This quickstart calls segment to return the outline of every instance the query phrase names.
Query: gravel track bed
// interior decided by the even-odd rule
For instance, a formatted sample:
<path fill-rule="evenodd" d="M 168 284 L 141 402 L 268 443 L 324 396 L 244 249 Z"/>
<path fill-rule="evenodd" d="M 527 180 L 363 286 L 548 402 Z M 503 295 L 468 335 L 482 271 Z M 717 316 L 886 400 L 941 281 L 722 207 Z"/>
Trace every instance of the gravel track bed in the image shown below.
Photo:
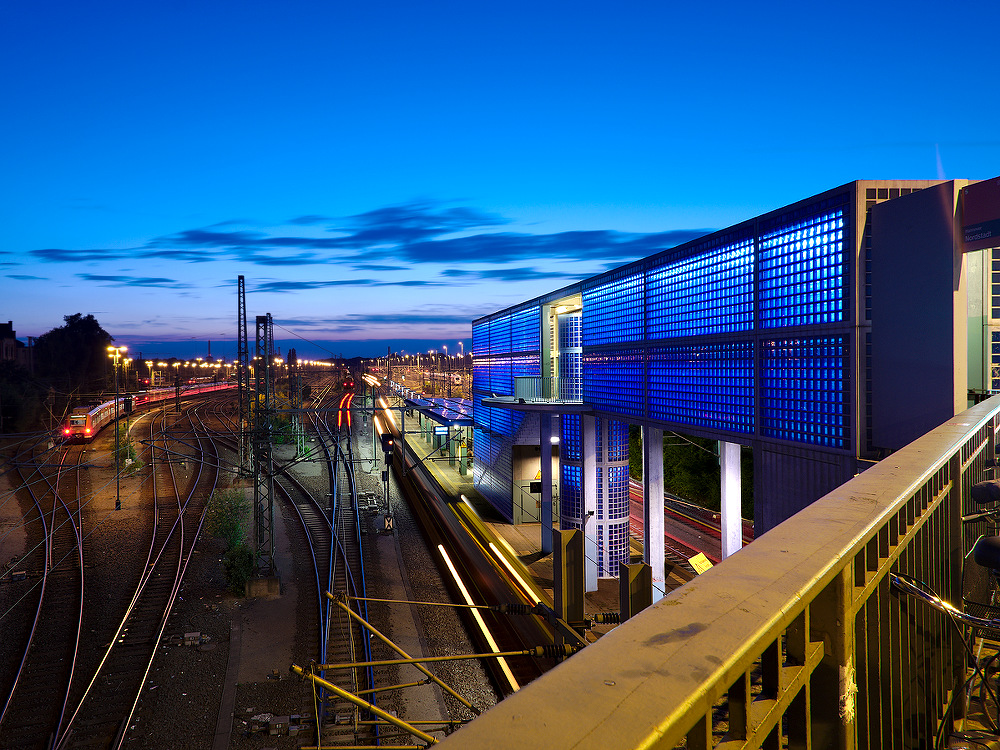
<path fill-rule="evenodd" d="M 125 742 L 126 748 L 212 748 L 230 653 L 231 625 L 254 617 L 255 601 L 232 595 L 226 589 L 222 565 L 223 541 L 203 533 L 187 570 L 184 586 L 172 613 L 150 675 Z M 87 575 L 88 606 L 83 635 L 85 641 L 107 645 L 145 560 L 150 531 L 151 485 L 137 478 L 122 479 L 122 511 L 114 511 L 115 477 L 110 468 L 110 442 L 102 443 L 104 435 L 88 449 L 95 467 L 87 471 L 92 499 L 85 514 L 85 530 L 91 534 Z M 316 743 L 312 731 L 291 737 L 249 732 L 249 718 L 261 713 L 314 715 L 312 690 L 308 683 L 289 673 L 285 664 L 275 680 L 266 677 L 237 686 L 232 730 L 228 747 L 237 750 L 264 748 L 294 748 Z M 423 537 L 406 504 L 391 481 L 396 541 L 407 578 L 405 584 L 416 600 L 448 601 L 448 594 Z M 415 607 L 430 655 L 469 653 L 475 650 L 455 609 L 440 607 Z M 431 670 L 483 711 L 498 700 L 482 665 L 475 660 L 435 664 Z M 370 597 L 385 597 L 391 585 L 373 542 L 381 531 L 381 516 L 363 516 L 367 529 L 364 554 Z M 315 601 L 299 592 L 293 660 L 304 666 L 314 659 Z M 371 623 L 391 637 L 390 608 L 403 605 L 369 603 Z M 406 717 L 407 709 L 404 691 L 380 694 L 378 705 Z M 357 471 L 358 491 L 371 491 L 381 498 L 382 484 L 378 475 Z M 325 497 L 329 484 L 324 476 L 297 476 L 316 496 Z M 449 696 L 443 696 L 449 717 L 456 720 L 472 718 L 471 712 Z M 201 633 L 206 641 L 200 646 L 171 645 L 169 639 L 193 632 Z M 295 557 L 290 574 L 297 579 L 312 577 L 309 561 Z M 385 668 L 376 673 L 379 685 L 396 684 L 396 668 Z M 395 658 L 395 653 L 378 643 L 374 648 L 374 658 Z M 0 638 L 0 659 L 13 657 Z M 0 597 L 1 604 L 15 591 L 8 587 Z M 411 716 L 414 720 L 436 717 Z M 88 664 L 98 657 L 89 655 Z"/>

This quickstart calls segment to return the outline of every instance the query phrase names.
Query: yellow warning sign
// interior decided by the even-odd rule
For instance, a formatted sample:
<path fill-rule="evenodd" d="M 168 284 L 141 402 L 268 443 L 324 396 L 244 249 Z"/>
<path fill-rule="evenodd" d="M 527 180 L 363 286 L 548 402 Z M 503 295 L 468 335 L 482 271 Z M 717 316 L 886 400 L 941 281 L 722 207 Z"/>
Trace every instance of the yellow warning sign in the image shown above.
<path fill-rule="evenodd" d="M 689 558 L 689 562 L 692 566 L 697 574 L 701 574 L 714 566 L 704 553 L 699 553 Z"/>

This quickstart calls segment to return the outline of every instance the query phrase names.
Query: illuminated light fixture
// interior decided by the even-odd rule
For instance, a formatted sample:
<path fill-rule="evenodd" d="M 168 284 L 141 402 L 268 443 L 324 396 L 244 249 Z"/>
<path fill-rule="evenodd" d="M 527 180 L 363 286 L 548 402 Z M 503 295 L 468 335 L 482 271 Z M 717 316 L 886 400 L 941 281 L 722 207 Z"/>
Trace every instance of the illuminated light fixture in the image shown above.
<path fill-rule="evenodd" d="M 462 594 L 466 603 L 470 605 L 475 604 L 466 587 L 459 576 L 443 545 L 438 544 L 438 549 Z M 478 609 L 471 609 L 472 616 L 476 621 L 493 652 L 497 654 L 500 650 L 481 615 Z M 511 671 L 505 657 L 499 657 L 498 661 L 513 690 L 518 691 L 520 686 Z"/>
<path fill-rule="evenodd" d="M 559 436 L 552 436 L 550 439 L 551 444 L 557 444 L 561 441 L 560 440 Z"/>

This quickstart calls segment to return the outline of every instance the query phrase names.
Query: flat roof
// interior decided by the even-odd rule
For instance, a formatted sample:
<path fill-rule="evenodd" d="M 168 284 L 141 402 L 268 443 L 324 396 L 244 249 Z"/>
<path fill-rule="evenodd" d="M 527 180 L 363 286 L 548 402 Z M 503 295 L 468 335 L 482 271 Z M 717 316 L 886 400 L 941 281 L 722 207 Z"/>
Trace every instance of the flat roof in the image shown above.
<path fill-rule="evenodd" d="M 433 397 L 414 396 L 404 398 L 404 402 L 409 406 L 417 410 L 430 419 L 441 424 L 451 426 L 473 426 L 472 403 L 469 399 L 459 398 Z"/>

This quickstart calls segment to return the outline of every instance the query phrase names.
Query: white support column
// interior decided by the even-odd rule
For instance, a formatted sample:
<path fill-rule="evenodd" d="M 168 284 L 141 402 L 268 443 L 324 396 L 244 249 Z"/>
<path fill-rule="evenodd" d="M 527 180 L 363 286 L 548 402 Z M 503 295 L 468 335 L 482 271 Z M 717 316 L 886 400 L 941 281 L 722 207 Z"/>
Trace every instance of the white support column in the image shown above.
<path fill-rule="evenodd" d="M 596 591 L 598 587 L 598 538 L 596 460 L 596 418 L 592 415 L 582 415 L 581 420 L 581 444 L 582 466 L 581 487 L 583 511 L 582 521 L 584 538 L 585 591 Z"/>
<path fill-rule="evenodd" d="M 553 484 L 552 459 L 552 419 L 550 413 L 542 412 L 539 416 L 540 459 L 541 501 L 541 553 L 545 555 L 553 553 L 553 537 L 552 488 Z"/>
<path fill-rule="evenodd" d="M 665 595 L 665 521 L 663 473 L 663 429 L 643 426 L 642 430 L 644 499 L 643 503 L 644 535 L 644 561 L 651 566 L 652 582 L 652 599 L 654 603 Z"/>
<path fill-rule="evenodd" d="M 741 479 L 740 448 L 739 444 L 720 441 L 721 473 L 721 526 L 722 558 L 724 559 L 742 548 L 741 492 Z"/>

